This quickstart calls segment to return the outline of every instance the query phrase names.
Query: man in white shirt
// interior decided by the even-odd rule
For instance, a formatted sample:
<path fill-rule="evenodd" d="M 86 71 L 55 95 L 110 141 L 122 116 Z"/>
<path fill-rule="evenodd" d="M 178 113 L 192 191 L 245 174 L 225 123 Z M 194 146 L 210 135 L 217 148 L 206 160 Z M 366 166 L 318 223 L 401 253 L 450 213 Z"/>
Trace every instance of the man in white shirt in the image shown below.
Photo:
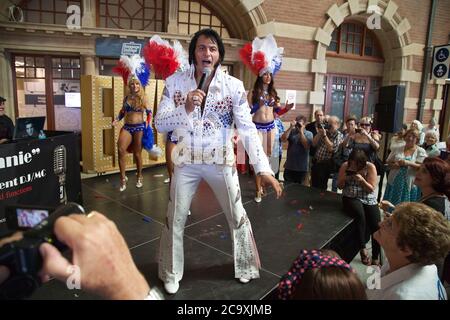
<path fill-rule="evenodd" d="M 159 132 L 166 133 L 172 131 L 178 142 L 173 152 L 172 157 L 175 167 L 171 185 L 166 224 L 162 233 L 160 245 L 159 275 L 167 292 L 173 294 L 178 291 L 179 283 L 183 276 L 184 263 L 183 240 L 184 228 L 192 199 L 201 180 L 205 180 L 214 192 L 226 216 L 230 228 L 234 254 L 235 276 L 243 283 L 247 283 L 252 279 L 259 278 L 260 262 L 250 223 L 242 204 L 237 171 L 235 167 L 233 138 L 235 125 L 257 175 L 261 176 L 263 185 L 272 185 L 278 198 L 281 194 L 281 187 L 274 177 L 251 117 L 244 86 L 241 81 L 226 74 L 220 69 L 220 63 L 224 57 L 224 46 L 218 34 L 213 29 L 204 29 L 197 32 L 191 41 L 189 52 L 190 69 L 173 75 L 166 80 L 166 85 L 155 119 L 156 128 Z"/>
<path fill-rule="evenodd" d="M 380 229 L 374 233 L 374 237 L 384 250 L 388 262 L 382 267 L 381 272 L 380 287 L 368 288 L 367 293 L 368 299 L 381 300 L 447 300 L 445 289 L 439 279 L 435 262 L 444 257 L 450 251 L 450 222 L 445 220 L 442 214 L 421 203 L 403 203 L 398 205 L 391 216 L 385 218 L 380 224 Z"/>

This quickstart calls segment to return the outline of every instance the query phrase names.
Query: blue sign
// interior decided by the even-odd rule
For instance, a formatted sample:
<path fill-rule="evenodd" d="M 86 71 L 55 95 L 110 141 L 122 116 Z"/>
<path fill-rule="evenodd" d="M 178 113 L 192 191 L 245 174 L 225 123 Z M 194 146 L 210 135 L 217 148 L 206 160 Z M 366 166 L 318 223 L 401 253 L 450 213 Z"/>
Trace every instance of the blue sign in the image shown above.
<path fill-rule="evenodd" d="M 441 78 L 447 74 L 447 66 L 443 64 L 438 64 L 433 70 L 434 75 L 439 78 Z"/>
<path fill-rule="evenodd" d="M 445 48 L 440 48 L 436 53 L 436 59 L 438 62 L 442 62 L 446 60 L 449 56 L 449 50 L 448 50 Z"/>
<path fill-rule="evenodd" d="M 432 79 L 442 80 L 450 77 L 450 71 L 449 73 L 450 65 L 450 44 L 435 46 L 433 52 L 433 61 L 430 74 Z"/>
<path fill-rule="evenodd" d="M 148 40 L 140 40 L 134 39 L 132 40 L 128 39 L 106 38 L 96 38 L 96 54 L 97 56 L 114 58 L 118 58 L 122 55 L 127 55 L 140 54 L 143 47 Z"/>

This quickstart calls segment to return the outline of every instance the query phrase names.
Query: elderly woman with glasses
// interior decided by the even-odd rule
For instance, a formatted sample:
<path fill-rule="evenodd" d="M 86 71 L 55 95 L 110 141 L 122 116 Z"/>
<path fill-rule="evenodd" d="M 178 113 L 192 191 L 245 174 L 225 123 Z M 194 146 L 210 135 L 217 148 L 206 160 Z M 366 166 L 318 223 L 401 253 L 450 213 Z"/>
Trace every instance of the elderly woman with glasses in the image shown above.
<path fill-rule="evenodd" d="M 394 206 L 403 202 L 415 202 L 419 200 L 420 196 L 420 189 L 414 185 L 414 181 L 417 171 L 427 155 L 424 149 L 417 145 L 419 140 L 419 131 L 415 129 L 409 129 L 405 135 L 405 147 L 392 150 L 387 159 L 387 163 L 390 168 L 390 171 L 384 196 L 384 200 L 391 202 Z"/>
<path fill-rule="evenodd" d="M 368 288 L 367 293 L 369 299 L 384 300 L 446 300 L 447 296 L 444 288 L 438 277 L 436 262 L 447 254 L 450 249 L 450 222 L 445 219 L 442 214 L 421 203 L 403 203 L 397 207 L 390 217 L 386 217 L 380 224 L 379 230 L 374 233 L 374 237 L 384 250 L 387 260 L 381 270 L 381 277 L 379 285 L 372 288 Z"/>
<path fill-rule="evenodd" d="M 425 141 L 421 146 L 427 153 L 428 157 L 438 157 L 441 153 L 439 148 L 437 144 L 439 142 L 438 137 L 438 133 L 437 135 L 436 131 L 430 131 L 432 130 L 425 132 Z"/>

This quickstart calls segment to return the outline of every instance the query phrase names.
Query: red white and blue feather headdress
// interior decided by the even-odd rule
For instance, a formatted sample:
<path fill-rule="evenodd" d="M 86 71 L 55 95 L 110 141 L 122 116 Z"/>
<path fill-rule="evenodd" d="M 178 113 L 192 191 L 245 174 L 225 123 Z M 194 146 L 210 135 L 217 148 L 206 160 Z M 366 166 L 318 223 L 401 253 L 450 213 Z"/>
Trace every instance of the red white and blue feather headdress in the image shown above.
<path fill-rule="evenodd" d="M 142 86 L 147 86 L 149 82 L 150 76 L 150 70 L 148 66 L 145 62 L 143 58 L 136 54 L 130 57 L 123 55 L 121 56 L 119 61 L 117 65 L 113 68 L 113 72 L 114 72 L 122 76 L 125 85 L 128 85 L 129 81 L 134 78 L 139 80 Z"/>
<path fill-rule="evenodd" d="M 254 73 L 261 77 L 264 73 L 268 72 L 274 75 L 280 70 L 282 63 L 282 56 L 284 49 L 283 47 L 278 48 L 275 40 L 272 34 L 270 34 L 264 38 L 255 38 L 252 43 L 247 43 L 240 51 L 240 57 L 244 64 Z"/>
<path fill-rule="evenodd" d="M 189 65 L 187 55 L 182 46 L 177 40 L 174 40 L 172 45 L 166 40 L 161 39 L 159 35 L 154 35 L 145 46 L 143 50 L 143 55 L 146 62 L 149 65 L 153 68 L 153 72 L 164 80 L 173 74 L 178 71 L 183 71 L 187 69 Z"/>

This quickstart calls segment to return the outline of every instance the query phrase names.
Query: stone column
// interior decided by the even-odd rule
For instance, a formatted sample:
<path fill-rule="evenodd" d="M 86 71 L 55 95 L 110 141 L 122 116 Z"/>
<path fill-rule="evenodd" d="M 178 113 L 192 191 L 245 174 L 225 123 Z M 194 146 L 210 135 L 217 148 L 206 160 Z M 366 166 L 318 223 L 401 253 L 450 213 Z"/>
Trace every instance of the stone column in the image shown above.
<path fill-rule="evenodd" d="M 177 34 L 178 32 L 178 0 L 169 0 L 168 3 L 168 19 L 167 31 L 168 33 Z"/>
<path fill-rule="evenodd" d="M 83 10 L 82 15 L 82 19 L 81 23 L 83 28 L 95 28 L 96 26 L 96 7 L 95 0 L 82 0 L 82 6 Z"/>
<path fill-rule="evenodd" d="M 84 70 L 83 75 L 95 75 L 97 74 L 95 64 L 95 56 L 90 54 L 86 54 L 88 55 L 82 55 L 84 67 Z"/>

